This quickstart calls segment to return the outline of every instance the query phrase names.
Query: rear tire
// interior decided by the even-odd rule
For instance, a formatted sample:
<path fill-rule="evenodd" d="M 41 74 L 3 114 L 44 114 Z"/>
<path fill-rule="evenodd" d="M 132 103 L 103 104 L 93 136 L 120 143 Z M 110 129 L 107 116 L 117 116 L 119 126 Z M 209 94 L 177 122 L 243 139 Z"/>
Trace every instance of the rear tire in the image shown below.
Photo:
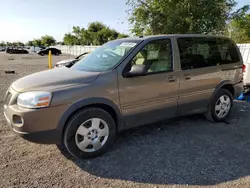
<path fill-rule="evenodd" d="M 105 153 L 113 142 L 115 138 L 116 131 L 115 127 L 115 123 L 112 117 L 109 113 L 102 109 L 98 108 L 87 108 L 89 109 L 82 110 L 78 112 L 74 115 L 70 119 L 66 126 L 66 128 L 64 132 L 63 143 L 70 154 L 80 159 L 96 157 Z"/>
<path fill-rule="evenodd" d="M 229 114 L 231 110 L 231 108 L 233 104 L 233 98 L 231 92 L 226 89 L 220 89 L 215 95 L 208 108 L 208 110 L 205 115 L 208 120 L 210 121 L 217 122 L 221 122 L 225 120 Z"/>

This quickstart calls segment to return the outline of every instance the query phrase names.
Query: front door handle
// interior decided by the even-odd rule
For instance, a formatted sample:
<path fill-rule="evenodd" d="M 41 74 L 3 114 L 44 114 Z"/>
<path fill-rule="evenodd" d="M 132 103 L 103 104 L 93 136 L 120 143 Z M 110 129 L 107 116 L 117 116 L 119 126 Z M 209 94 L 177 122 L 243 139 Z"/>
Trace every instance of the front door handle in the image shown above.
<path fill-rule="evenodd" d="M 178 79 L 174 76 L 170 76 L 169 78 L 168 76 L 168 81 L 171 82 L 176 82 L 177 80 Z"/>

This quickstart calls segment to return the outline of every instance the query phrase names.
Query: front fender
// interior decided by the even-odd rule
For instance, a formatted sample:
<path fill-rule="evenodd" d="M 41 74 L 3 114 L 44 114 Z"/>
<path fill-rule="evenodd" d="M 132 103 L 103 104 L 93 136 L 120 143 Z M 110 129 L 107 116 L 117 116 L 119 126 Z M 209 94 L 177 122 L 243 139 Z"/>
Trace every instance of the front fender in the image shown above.
<path fill-rule="evenodd" d="M 77 101 L 67 108 L 61 117 L 57 127 L 57 129 L 62 135 L 64 127 L 67 121 L 72 114 L 78 110 L 87 106 L 102 104 L 106 105 L 110 107 L 115 111 L 117 119 L 117 129 L 119 130 L 121 129 L 123 125 L 121 115 L 120 109 L 118 107 L 114 102 L 108 99 L 104 98 L 89 98 L 85 99 L 82 99 Z"/>

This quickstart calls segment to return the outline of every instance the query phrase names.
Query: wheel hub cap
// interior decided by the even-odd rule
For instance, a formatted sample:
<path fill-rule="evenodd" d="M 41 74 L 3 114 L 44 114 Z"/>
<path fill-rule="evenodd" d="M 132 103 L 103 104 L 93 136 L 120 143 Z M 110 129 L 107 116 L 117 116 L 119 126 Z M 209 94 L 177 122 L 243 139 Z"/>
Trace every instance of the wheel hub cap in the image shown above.
<path fill-rule="evenodd" d="M 94 118 L 90 119 L 81 124 L 77 130 L 75 136 L 75 140 L 77 147 L 81 150 L 85 152 L 93 152 L 99 150 L 106 142 L 108 138 L 109 134 L 109 128 L 106 122 L 103 120 L 99 118 Z"/>
<path fill-rule="evenodd" d="M 98 134 L 97 130 L 94 129 L 92 130 L 88 133 L 89 137 L 87 138 L 92 139 L 98 138 Z"/>
<path fill-rule="evenodd" d="M 229 97 L 230 96 L 224 95 L 220 97 L 217 101 L 215 107 L 215 111 L 216 115 L 220 118 L 224 118 L 228 113 L 230 111 L 231 105 L 231 101 Z"/>

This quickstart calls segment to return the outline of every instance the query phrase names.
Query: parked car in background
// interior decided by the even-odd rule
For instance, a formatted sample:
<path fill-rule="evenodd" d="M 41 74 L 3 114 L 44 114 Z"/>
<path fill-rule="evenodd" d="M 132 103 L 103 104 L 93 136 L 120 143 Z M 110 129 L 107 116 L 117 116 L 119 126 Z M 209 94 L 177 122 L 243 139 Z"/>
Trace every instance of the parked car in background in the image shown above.
<path fill-rule="evenodd" d="M 250 44 L 239 44 L 242 46 L 239 46 L 240 50 L 242 51 L 242 55 L 244 60 L 243 71 L 243 76 L 244 90 L 244 94 L 249 95 L 250 93 Z"/>
<path fill-rule="evenodd" d="M 85 57 L 90 53 L 88 52 L 86 52 L 72 59 L 67 59 L 60 61 L 55 64 L 55 68 L 58 68 L 63 66 L 67 66 L 69 67 L 76 63 L 78 61 Z"/>
<path fill-rule="evenodd" d="M 199 35 L 160 35 L 143 37 L 118 39 L 107 43 L 95 50 L 86 57 L 80 60 L 71 67 L 62 67 L 57 69 L 47 70 L 23 77 L 12 83 L 7 92 L 4 101 L 4 115 L 14 132 L 26 139 L 33 142 L 47 144 L 56 144 L 65 149 L 72 155 L 81 158 L 95 157 L 106 152 L 112 144 L 118 132 L 130 128 L 162 121 L 179 116 L 194 114 L 204 114 L 208 120 L 216 122 L 225 121 L 235 100 L 232 100 L 242 92 L 242 57 L 235 43 L 230 39 L 226 37 Z"/>
<path fill-rule="evenodd" d="M 27 54 L 30 52 L 22 47 L 7 47 L 6 49 L 6 53 L 13 54 Z"/>
<path fill-rule="evenodd" d="M 40 56 L 47 55 L 48 55 L 50 50 L 53 56 L 54 55 L 60 55 L 61 54 L 61 50 L 60 50 L 56 48 L 45 48 L 47 49 L 42 49 L 38 51 L 37 50 L 37 54 L 42 55 Z"/>
<path fill-rule="evenodd" d="M 4 47 L 0 47 L 0 51 L 5 51 L 7 49 Z"/>

